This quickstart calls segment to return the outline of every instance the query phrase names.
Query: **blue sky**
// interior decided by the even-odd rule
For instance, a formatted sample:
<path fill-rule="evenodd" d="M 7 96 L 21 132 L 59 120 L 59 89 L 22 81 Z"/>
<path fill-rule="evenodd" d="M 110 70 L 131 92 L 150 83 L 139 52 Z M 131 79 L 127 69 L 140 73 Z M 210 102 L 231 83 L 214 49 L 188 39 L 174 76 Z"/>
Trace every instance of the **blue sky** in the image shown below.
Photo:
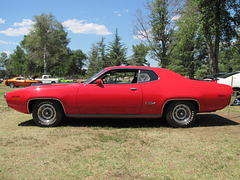
<path fill-rule="evenodd" d="M 128 56 L 132 55 L 132 45 L 139 44 L 138 40 L 134 39 L 133 33 L 133 29 L 135 22 L 135 18 L 134 16 L 138 8 L 143 9 L 146 2 L 146 0 L 40 0 L 37 1 L 33 0 L 0 0 L 0 53 L 2 52 L 13 53 L 17 45 L 23 40 L 23 36 L 27 34 L 32 24 L 32 20 L 35 15 L 39 16 L 43 13 L 47 14 L 52 13 L 56 18 L 60 22 L 64 25 L 65 29 L 68 33 L 68 37 L 71 41 L 68 46 L 73 50 L 80 49 L 86 54 L 90 51 L 91 45 L 101 40 L 102 36 L 105 38 L 105 42 L 108 46 L 108 43 L 113 41 L 116 30 L 117 28 L 120 37 L 122 38 L 122 43 L 124 43 L 128 49 Z M 150 60 L 151 66 L 157 66 L 156 62 Z"/>

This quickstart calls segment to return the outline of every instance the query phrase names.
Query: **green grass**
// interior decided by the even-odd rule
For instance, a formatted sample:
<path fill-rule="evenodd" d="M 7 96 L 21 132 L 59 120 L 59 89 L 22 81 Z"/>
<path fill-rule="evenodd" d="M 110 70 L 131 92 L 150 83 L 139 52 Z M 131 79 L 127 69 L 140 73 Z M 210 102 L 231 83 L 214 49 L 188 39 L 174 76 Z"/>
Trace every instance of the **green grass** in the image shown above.
<path fill-rule="evenodd" d="M 238 124 L 214 114 L 199 114 L 195 127 L 184 129 L 176 129 L 169 127 L 166 123 L 159 120 L 137 119 L 70 119 L 60 127 L 52 128 L 41 128 L 34 125 L 31 115 L 23 114 L 17 112 L 7 107 L 5 100 L 0 96 L 0 179 L 239 179 L 240 177 L 240 127 Z M 0 95 L 13 89 L 0 85 Z M 234 114 L 240 113 L 240 107 L 230 107 Z M 220 111 L 224 114 L 228 109 Z"/>

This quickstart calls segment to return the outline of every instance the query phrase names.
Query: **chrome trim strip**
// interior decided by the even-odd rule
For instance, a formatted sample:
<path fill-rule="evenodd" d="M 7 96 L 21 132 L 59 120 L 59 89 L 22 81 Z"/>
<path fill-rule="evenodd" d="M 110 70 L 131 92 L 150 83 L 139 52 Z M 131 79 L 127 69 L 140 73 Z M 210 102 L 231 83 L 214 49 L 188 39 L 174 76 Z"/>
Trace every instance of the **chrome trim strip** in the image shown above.
<path fill-rule="evenodd" d="M 34 99 L 30 99 L 27 104 L 27 109 L 29 114 L 30 114 L 29 107 L 29 102 L 33 100 L 45 100 L 43 99 L 48 100 L 55 100 L 61 103 L 62 106 L 64 111 L 64 114 L 66 114 L 66 113 L 63 103 L 58 99 L 54 98 L 32 98 Z"/>
<path fill-rule="evenodd" d="M 159 114 L 155 115 L 149 114 L 150 115 L 146 114 L 141 115 L 137 114 L 66 114 L 67 117 L 82 118 L 159 118 L 162 116 Z"/>
<path fill-rule="evenodd" d="M 198 111 L 200 111 L 200 106 L 199 102 L 195 99 L 172 99 L 168 100 L 163 104 L 162 109 L 162 113 L 163 115 L 163 111 L 165 106 L 167 102 L 172 101 L 193 101 L 197 102 L 199 108 Z"/>

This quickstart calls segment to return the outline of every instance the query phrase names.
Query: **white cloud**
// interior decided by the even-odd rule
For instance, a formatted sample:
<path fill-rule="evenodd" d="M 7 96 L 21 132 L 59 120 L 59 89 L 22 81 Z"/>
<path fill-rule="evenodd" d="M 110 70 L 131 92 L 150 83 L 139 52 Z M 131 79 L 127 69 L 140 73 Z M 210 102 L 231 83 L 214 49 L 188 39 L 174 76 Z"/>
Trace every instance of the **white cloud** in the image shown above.
<path fill-rule="evenodd" d="M 9 55 L 12 53 L 9 51 L 2 51 L 6 53 L 9 58 Z"/>
<path fill-rule="evenodd" d="M 34 23 L 32 20 L 28 19 L 23 19 L 21 23 L 16 22 L 13 24 L 14 28 L 11 27 L 5 30 L 0 31 L 1 34 L 4 34 L 8 36 L 16 36 L 25 35 L 29 33 L 32 28 L 32 26 Z"/>
<path fill-rule="evenodd" d="M 147 38 L 152 39 L 152 36 L 150 32 L 151 32 L 151 29 L 148 29 L 146 33 L 146 31 L 138 31 L 136 35 L 133 36 L 134 39 L 143 40 L 147 40 Z"/>
<path fill-rule="evenodd" d="M 106 35 L 111 35 L 112 33 L 108 31 L 108 29 L 103 25 L 101 25 L 93 23 L 89 23 L 84 20 L 83 20 L 72 19 L 65 21 L 62 23 L 65 28 L 66 26 L 67 30 L 74 32 L 73 33 L 85 34 L 89 34 Z"/>
<path fill-rule="evenodd" d="M 174 21 L 178 21 L 181 17 L 181 15 L 176 15 L 172 17 L 173 22 Z"/>
<path fill-rule="evenodd" d="M 27 27 L 32 25 L 35 23 L 30 19 L 23 19 L 21 23 L 19 23 L 15 22 L 13 26 L 16 27 L 20 27 L 18 26 L 23 27 Z"/>
<path fill-rule="evenodd" d="M 0 19 L 0 24 L 4 24 L 6 20 L 5 20 L 1 18 Z"/>
<path fill-rule="evenodd" d="M 8 42 L 1 40 L 0 41 L 0 45 L 18 45 L 20 43 L 14 42 Z"/>
<path fill-rule="evenodd" d="M 120 17 L 121 16 L 123 15 L 118 12 L 119 11 L 114 11 L 115 14 Z"/>

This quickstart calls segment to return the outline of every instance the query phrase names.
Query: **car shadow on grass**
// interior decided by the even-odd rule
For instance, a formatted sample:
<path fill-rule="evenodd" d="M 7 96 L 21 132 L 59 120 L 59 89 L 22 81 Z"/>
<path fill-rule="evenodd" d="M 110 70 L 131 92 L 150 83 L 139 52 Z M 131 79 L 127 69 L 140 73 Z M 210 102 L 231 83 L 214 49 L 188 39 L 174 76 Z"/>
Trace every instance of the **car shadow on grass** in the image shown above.
<path fill-rule="evenodd" d="M 153 128 L 166 127 L 170 127 L 170 126 L 164 118 L 158 119 L 139 119 L 131 118 L 133 119 L 123 118 L 91 118 L 76 119 L 74 118 L 66 118 L 66 120 L 59 126 L 64 127 L 94 127 L 115 128 Z M 196 121 L 192 127 L 206 127 L 221 126 L 238 125 L 238 123 L 224 117 L 220 116 L 216 114 L 212 114 L 208 113 L 209 114 L 198 114 Z M 32 119 L 19 124 L 19 126 L 36 126 Z"/>

